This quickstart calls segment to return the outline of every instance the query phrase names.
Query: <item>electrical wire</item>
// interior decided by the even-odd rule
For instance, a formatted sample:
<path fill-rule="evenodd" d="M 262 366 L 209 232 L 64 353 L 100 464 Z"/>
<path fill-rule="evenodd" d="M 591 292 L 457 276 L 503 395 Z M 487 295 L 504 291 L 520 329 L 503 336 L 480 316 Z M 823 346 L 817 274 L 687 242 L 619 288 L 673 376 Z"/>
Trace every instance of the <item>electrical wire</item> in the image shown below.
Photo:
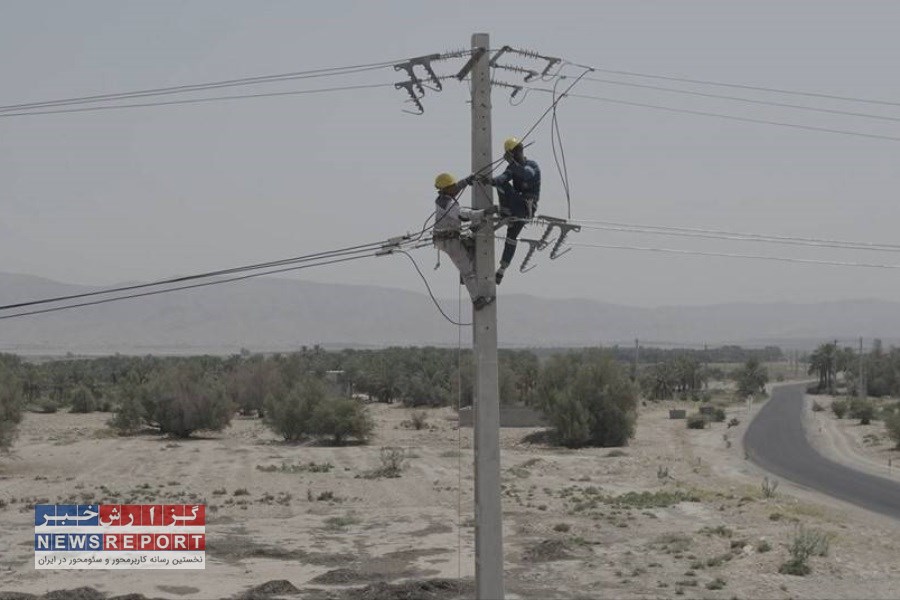
<path fill-rule="evenodd" d="M 313 89 L 220 96 L 165 101 L 98 106 L 75 108 L 67 108 L 26 112 L 0 113 L 0 118 L 71 113 L 88 112 L 133 108 L 142 108 L 158 106 L 181 105 L 220 101 L 260 98 L 267 97 L 291 96 L 379 88 L 394 88 L 394 83 L 380 83 L 376 84 L 365 84 Z"/>
<path fill-rule="evenodd" d="M 447 314 L 440 305 L 433 293 L 430 285 L 414 258 L 405 250 L 397 250 L 397 252 L 406 256 L 412 263 L 415 269 L 424 283 L 427 291 L 432 301 L 442 316 L 449 322 L 460 327 L 473 325 L 470 323 L 463 323 L 456 321 L 447 315 Z"/>
<path fill-rule="evenodd" d="M 652 231 L 693 234 L 697 237 L 714 237 L 718 239 L 733 239 L 741 241 L 768 241 L 789 244 L 806 245 L 847 249 L 895 252 L 900 251 L 900 244 L 878 243 L 835 239 L 788 236 L 730 231 L 711 229 L 635 224 L 601 220 L 581 220 L 575 219 L 570 222 L 581 224 L 588 229 L 594 228 L 589 226 L 595 224 L 611 228 L 616 227 L 645 231 L 649 233 Z"/>
<path fill-rule="evenodd" d="M 554 82 L 553 91 L 554 109 L 553 107 L 551 122 L 551 148 L 555 163 L 562 182 L 563 188 L 566 196 L 567 208 L 567 218 L 571 219 L 571 195 L 567 167 L 562 139 L 561 133 L 559 127 L 556 103 L 556 93 L 557 87 L 562 78 L 560 77 Z M 559 158 L 557 154 L 557 142 L 559 146 Z"/>
<path fill-rule="evenodd" d="M 616 70 L 605 68 L 593 67 L 594 71 L 613 74 L 672 81 L 687 83 L 758 91 L 819 98 L 851 102 L 891 106 L 900 106 L 900 102 L 838 95 L 832 94 L 791 90 L 779 88 L 721 82 L 683 77 L 659 75 L 623 70 Z M 570 63 L 576 66 L 585 67 L 574 63 Z"/>
<path fill-rule="evenodd" d="M 714 257 L 737 258 L 820 265 L 865 268 L 900 269 L 900 264 L 886 264 L 851 262 L 810 259 L 776 256 L 756 255 L 710 252 L 703 251 L 623 245 L 601 244 L 569 243 L 570 246 L 575 247 L 629 250 L 663 253 Z"/>
<path fill-rule="evenodd" d="M 585 75 L 593 70 L 587 66 L 584 71 L 576 78 L 574 80 L 559 97 L 555 99 L 547 109 L 527 131 L 519 140 L 523 143 L 540 124 L 552 110 L 555 110 L 557 104 L 568 95 L 571 90 L 578 84 Z M 528 88 L 531 89 L 547 90 L 545 88 Z"/>
<path fill-rule="evenodd" d="M 319 259 L 336 257 L 358 252 L 371 250 L 385 245 L 385 240 L 327 251 L 289 258 L 189 275 L 170 278 L 148 283 L 116 287 L 95 291 L 14 303 L 0 306 L 0 311 L 98 296 L 181 283 L 194 280 L 204 279 L 246 271 L 250 271 Z"/>
<path fill-rule="evenodd" d="M 597 78 L 586 77 L 584 81 L 603 83 L 612 85 L 632 87 L 701 97 L 734 101 L 785 108 L 865 118 L 898 122 L 900 117 L 896 117 L 866 113 L 800 105 L 734 96 L 701 92 L 667 87 Z"/>
<path fill-rule="evenodd" d="M 899 142 L 900 137 L 846 130 L 805 125 L 780 121 L 752 118 L 713 112 L 685 109 L 653 104 L 637 102 L 584 94 L 569 94 L 570 97 L 623 105 L 646 108 L 670 112 L 718 118 L 722 119 L 792 128 L 796 129 L 829 133 Z M 535 91 L 540 91 L 552 94 L 552 90 L 544 88 L 529 88 Z"/>
<path fill-rule="evenodd" d="M 239 281 L 262 276 L 299 270 L 320 266 L 336 264 L 376 256 L 375 252 L 331 260 L 327 260 L 312 264 L 306 264 L 228 278 L 175 287 L 132 294 L 66 305 L 35 310 L 0 316 L 0 320 L 43 314 L 65 310 L 109 303 L 124 300 L 157 295 L 177 291 L 204 287 Z"/>
<path fill-rule="evenodd" d="M 396 61 L 385 61 L 377 63 L 373 63 L 343 67 L 326 68 L 269 75 L 242 78 L 202 83 L 139 90 L 127 92 L 112 93 L 37 102 L 24 103 L 0 106 L 0 112 L 17 111 L 29 109 L 78 104 L 104 102 L 123 99 L 193 92 L 214 89 L 314 78 L 336 76 L 371 71 L 391 66 Z"/>

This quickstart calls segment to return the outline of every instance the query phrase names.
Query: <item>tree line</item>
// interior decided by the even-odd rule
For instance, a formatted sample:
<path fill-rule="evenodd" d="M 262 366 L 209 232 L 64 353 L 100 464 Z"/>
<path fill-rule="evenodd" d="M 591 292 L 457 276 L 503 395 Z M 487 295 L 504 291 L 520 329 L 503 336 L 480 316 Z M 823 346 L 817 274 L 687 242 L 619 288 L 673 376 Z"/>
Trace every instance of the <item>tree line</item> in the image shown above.
<path fill-rule="evenodd" d="M 317 346 L 290 353 L 266 355 L 245 352 L 228 357 L 206 356 L 174 357 L 118 355 L 86 359 L 72 357 L 42 362 L 27 361 L 14 355 L 0 355 L 0 449 L 10 446 L 23 409 L 51 413 L 65 407 L 74 412 L 112 411 L 111 425 L 125 433 L 149 430 L 184 438 L 199 430 L 220 430 L 228 425 L 234 413 L 258 416 L 288 441 L 311 436 L 329 438 L 338 444 L 350 439 L 366 440 L 373 427 L 361 399 L 412 406 L 471 406 L 474 394 L 474 366 L 472 351 L 430 347 L 327 351 Z M 658 350 L 662 363 L 642 367 L 639 373 L 633 372 L 630 360 L 619 360 L 619 348 L 557 351 L 540 355 L 530 350 L 499 350 L 500 399 L 503 404 L 526 404 L 544 411 L 562 443 L 569 445 L 622 445 L 633 435 L 638 395 L 643 388 L 645 397 L 660 399 L 700 389 L 709 377 L 722 374 L 713 367 L 702 367 L 696 353 Z M 731 347 L 719 356 L 733 359 L 737 352 Z"/>

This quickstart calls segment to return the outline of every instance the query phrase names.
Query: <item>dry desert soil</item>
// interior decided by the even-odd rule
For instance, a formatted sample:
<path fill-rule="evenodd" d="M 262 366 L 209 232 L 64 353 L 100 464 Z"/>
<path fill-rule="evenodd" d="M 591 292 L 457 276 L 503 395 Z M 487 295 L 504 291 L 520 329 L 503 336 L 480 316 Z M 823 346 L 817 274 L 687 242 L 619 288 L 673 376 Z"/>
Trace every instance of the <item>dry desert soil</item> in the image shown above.
<path fill-rule="evenodd" d="M 0 457 L 0 598 L 86 599 L 119 597 L 183 599 L 252 598 L 417 598 L 442 599 L 474 597 L 472 430 L 457 428 L 453 409 L 429 409 L 426 429 L 410 428 L 410 410 L 394 405 L 371 405 L 377 428 L 369 446 L 332 447 L 284 444 L 257 419 L 237 418 L 227 430 L 180 442 L 151 435 L 118 437 L 105 426 L 109 414 L 27 414 L 11 456 Z M 566 450 L 524 440 L 538 429 L 503 429 L 501 435 L 507 596 L 515 598 L 900 598 L 900 523 L 782 482 L 770 498 L 762 491 L 765 474 L 745 459 L 741 438 L 749 420 L 745 404 L 727 406 L 728 420 L 738 418 L 739 426 L 715 423 L 705 430 L 688 430 L 682 420 L 669 420 L 668 409 L 692 406 L 678 402 L 641 406 L 636 436 L 627 448 Z M 204 571 L 50 571 L 33 569 L 33 505 L 39 503 L 194 503 L 208 504 L 207 565 Z M 806 423 L 817 447 L 837 460 L 887 473 L 885 463 L 891 448 L 877 423 L 864 431 L 821 411 Z M 778 573 L 799 526 L 819 531 L 829 539 L 828 555 L 810 559 L 812 573 L 804 577 Z M 401 477 L 376 477 L 382 447 L 401 447 L 407 456 Z"/>

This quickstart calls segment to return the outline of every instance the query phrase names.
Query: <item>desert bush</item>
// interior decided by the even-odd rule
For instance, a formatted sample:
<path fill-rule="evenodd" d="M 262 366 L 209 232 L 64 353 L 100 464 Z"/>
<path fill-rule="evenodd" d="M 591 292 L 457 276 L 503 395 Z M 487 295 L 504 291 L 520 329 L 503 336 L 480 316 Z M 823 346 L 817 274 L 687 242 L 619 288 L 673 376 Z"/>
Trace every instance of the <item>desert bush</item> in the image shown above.
<path fill-rule="evenodd" d="M 885 425 L 889 437 L 894 442 L 896 447 L 900 449 L 900 413 L 895 413 L 885 418 Z"/>
<path fill-rule="evenodd" d="M 225 382 L 226 392 L 243 415 L 250 415 L 255 413 L 260 416 L 264 415 L 265 398 L 271 394 L 279 394 L 284 392 L 284 379 L 277 363 L 273 360 L 268 360 L 260 356 L 254 356 L 238 363 L 233 370 L 226 375 Z"/>
<path fill-rule="evenodd" d="M 306 376 L 298 379 L 290 391 L 285 393 L 271 394 L 266 398 L 264 420 L 269 427 L 288 441 L 296 441 L 308 436 L 319 437 L 331 437 L 334 443 L 339 445 L 349 438 L 356 438 L 364 442 L 372 432 L 374 426 L 366 408 L 356 400 L 349 398 L 331 398 L 327 395 L 325 386 L 321 380 L 312 376 Z"/>
<path fill-rule="evenodd" d="M 123 435 L 133 434 L 141 429 L 144 424 L 146 415 L 143 404 L 137 395 L 130 394 L 122 397 L 113 417 L 108 421 L 108 425 Z"/>
<path fill-rule="evenodd" d="M 537 390 L 537 404 L 553 427 L 558 443 L 568 447 L 597 446 L 603 447 L 624 446 L 634 434 L 636 419 L 637 396 L 626 370 L 605 353 L 598 351 L 586 351 L 551 357 L 542 372 Z"/>
<path fill-rule="evenodd" d="M 837 399 L 832 402 L 831 407 L 832 411 L 838 419 L 842 419 L 848 411 L 849 407 L 849 403 L 845 400 Z"/>
<path fill-rule="evenodd" d="M 365 442 L 375 427 L 366 407 L 352 398 L 329 398 L 314 409 L 309 433 L 313 435 L 331 437 L 334 444 L 339 445 L 349 438 L 353 438 Z"/>
<path fill-rule="evenodd" d="M 193 432 L 201 430 L 220 431 L 230 424 L 232 413 L 232 403 L 227 397 L 223 386 L 213 373 L 195 362 L 170 364 L 152 376 L 143 386 L 141 397 L 149 423 L 159 429 L 161 433 L 183 438 L 190 436 Z"/>
<path fill-rule="evenodd" d="M 807 529 L 801 526 L 797 529 L 789 547 L 790 559 L 781 565 L 779 573 L 804 576 L 810 573 L 811 569 L 808 564 L 808 559 L 812 556 L 826 556 L 829 549 L 829 539 L 827 534 L 819 530 L 813 529 Z"/>
<path fill-rule="evenodd" d="M 734 417 L 733 418 L 729 420 L 727 424 L 727 428 L 735 427 L 739 425 L 740 425 L 740 421 L 738 418 Z"/>
<path fill-rule="evenodd" d="M 70 406 L 70 411 L 74 413 L 90 413 L 97 409 L 97 403 L 93 393 L 87 386 L 80 384 L 72 389 L 69 396 Z"/>
<path fill-rule="evenodd" d="M 314 413 L 317 407 L 326 401 L 325 387 L 321 381 L 313 377 L 305 377 L 298 380 L 289 392 L 268 395 L 265 400 L 264 421 L 271 429 L 288 441 L 297 441 L 312 433 L 312 422 Z"/>
<path fill-rule="evenodd" d="M 381 466 L 378 468 L 358 474 L 357 478 L 369 479 L 386 478 L 396 478 L 400 477 L 407 464 L 408 459 L 410 456 L 404 448 L 398 447 L 382 447 L 379 454 Z"/>
<path fill-rule="evenodd" d="M 702 429 L 706 428 L 707 420 L 704 415 L 699 414 L 695 414 L 688 417 L 686 421 L 686 427 L 689 429 Z"/>
<path fill-rule="evenodd" d="M 825 410 L 818 402 L 819 401 L 813 401 L 812 407 L 812 411 L 815 412 L 821 412 Z"/>
<path fill-rule="evenodd" d="M 768 382 L 768 373 L 766 367 L 762 366 L 759 360 L 752 356 L 735 374 L 735 378 L 738 386 L 738 394 L 742 397 L 753 395 L 765 394 L 765 387 Z"/>
<path fill-rule="evenodd" d="M 417 430 L 421 430 L 427 426 L 427 413 L 424 411 L 413 411 L 410 417 L 410 421 L 413 428 Z"/>
<path fill-rule="evenodd" d="M 770 498 L 774 497 L 779 484 L 777 480 L 773 479 L 769 479 L 766 475 L 763 480 L 761 487 L 763 494 L 765 498 Z"/>
<path fill-rule="evenodd" d="M 850 402 L 849 411 L 850 418 L 859 419 L 861 424 L 865 425 L 870 424 L 871 420 L 875 418 L 876 412 L 874 404 L 871 400 L 860 398 L 855 398 Z"/>
<path fill-rule="evenodd" d="M 726 413 L 724 409 L 720 408 L 715 408 L 712 415 L 712 420 L 716 422 L 724 422 L 726 419 Z"/>
<path fill-rule="evenodd" d="M 0 363 L 0 453 L 8 450 L 15 438 L 18 425 L 22 417 L 23 394 L 21 381 L 8 369 Z"/>

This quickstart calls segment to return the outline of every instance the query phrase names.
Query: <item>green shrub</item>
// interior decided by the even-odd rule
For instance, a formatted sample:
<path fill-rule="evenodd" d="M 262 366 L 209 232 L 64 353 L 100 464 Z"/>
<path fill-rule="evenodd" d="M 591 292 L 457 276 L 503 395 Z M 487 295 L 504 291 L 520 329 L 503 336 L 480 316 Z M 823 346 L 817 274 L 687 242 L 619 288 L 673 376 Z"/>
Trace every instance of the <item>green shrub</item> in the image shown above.
<path fill-rule="evenodd" d="M 137 395 L 129 394 L 121 397 L 120 403 L 113 416 L 108 422 L 109 426 L 117 430 L 120 434 L 125 435 L 132 434 L 140 430 L 145 422 L 146 415 L 143 403 Z"/>
<path fill-rule="evenodd" d="M 226 395 L 223 384 L 209 371 L 196 363 L 174 363 L 160 370 L 142 386 L 140 397 L 149 423 L 159 429 L 163 433 L 182 438 L 190 436 L 193 432 L 203 430 L 220 431 L 230 424 L 233 405 Z"/>
<path fill-rule="evenodd" d="M 427 426 L 427 413 L 424 411 L 413 411 L 410 417 L 410 422 L 412 426 L 415 430 L 421 430 Z"/>
<path fill-rule="evenodd" d="M 90 413 L 97 409 L 97 403 L 92 391 L 85 385 L 79 383 L 70 393 L 70 411 L 74 413 Z"/>
<path fill-rule="evenodd" d="M 0 365 L 0 453 L 8 450 L 15 438 L 18 425 L 22 418 L 23 395 L 21 382 L 11 371 Z"/>
<path fill-rule="evenodd" d="M 705 429 L 707 422 L 707 420 L 704 415 L 699 414 L 695 414 L 688 417 L 686 421 L 686 427 L 689 429 Z"/>
<path fill-rule="evenodd" d="M 895 444 L 897 448 L 900 448 L 900 413 L 895 413 L 885 419 L 885 424 L 888 435 Z"/>
<path fill-rule="evenodd" d="M 310 377 L 301 378 L 287 393 L 270 394 L 266 397 L 264 419 L 266 424 L 274 431 L 288 441 L 297 441 L 311 434 L 313 415 L 317 407 L 326 401 L 325 387 L 320 380 Z"/>
<path fill-rule="evenodd" d="M 331 437 L 335 445 L 339 445 L 349 438 L 355 438 L 360 441 L 366 441 L 374 428 L 374 424 L 368 413 L 367 408 L 355 399 L 349 398 L 330 398 L 314 409 L 309 433 L 314 435 Z"/>
<path fill-rule="evenodd" d="M 724 422 L 726 419 L 726 413 L 724 409 L 720 408 L 715 408 L 713 412 L 712 419 L 716 422 Z"/>
<path fill-rule="evenodd" d="M 861 424 L 865 425 L 870 424 L 871 420 L 875 418 L 876 412 L 874 404 L 871 400 L 860 398 L 855 398 L 850 402 L 849 413 L 850 418 L 859 419 Z"/>
<path fill-rule="evenodd" d="M 845 400 L 837 399 L 832 402 L 831 407 L 832 411 L 838 419 L 842 419 L 845 415 L 849 408 L 849 403 Z"/>
<path fill-rule="evenodd" d="M 332 398 L 327 395 L 324 383 L 315 377 L 306 376 L 298 379 L 289 392 L 269 395 L 266 399 L 264 420 L 269 427 L 288 441 L 296 441 L 306 437 L 331 437 L 335 444 L 341 444 L 349 438 L 356 438 L 364 442 L 372 432 L 374 425 L 365 406 L 350 398 Z"/>
<path fill-rule="evenodd" d="M 829 550 L 829 539 L 827 533 L 814 529 L 807 529 L 801 526 L 797 529 L 789 547 L 790 559 L 781 565 L 779 573 L 804 576 L 810 573 L 811 569 L 808 564 L 808 559 L 812 556 L 826 556 Z"/>
<path fill-rule="evenodd" d="M 637 395 L 625 369 L 613 360 L 610 355 L 599 351 L 584 352 L 553 356 L 542 371 L 537 393 L 538 404 L 553 428 L 557 442 L 568 447 L 598 446 L 602 447 L 625 446 L 634 434 L 636 421 Z"/>

